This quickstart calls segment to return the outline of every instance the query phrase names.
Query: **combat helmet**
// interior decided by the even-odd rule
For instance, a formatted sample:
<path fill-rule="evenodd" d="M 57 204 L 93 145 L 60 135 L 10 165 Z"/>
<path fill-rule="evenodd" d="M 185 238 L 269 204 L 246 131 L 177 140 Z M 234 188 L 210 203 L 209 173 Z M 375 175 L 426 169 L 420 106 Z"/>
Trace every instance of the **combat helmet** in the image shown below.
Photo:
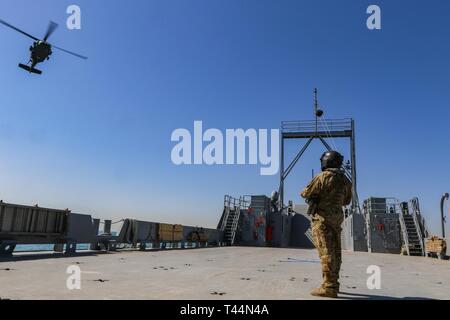
<path fill-rule="evenodd" d="M 325 169 L 337 168 L 337 169 L 341 168 L 344 158 L 339 152 L 335 151 L 326 151 L 322 156 L 320 160 L 321 160 L 321 167 L 322 171 L 327 170 Z"/>

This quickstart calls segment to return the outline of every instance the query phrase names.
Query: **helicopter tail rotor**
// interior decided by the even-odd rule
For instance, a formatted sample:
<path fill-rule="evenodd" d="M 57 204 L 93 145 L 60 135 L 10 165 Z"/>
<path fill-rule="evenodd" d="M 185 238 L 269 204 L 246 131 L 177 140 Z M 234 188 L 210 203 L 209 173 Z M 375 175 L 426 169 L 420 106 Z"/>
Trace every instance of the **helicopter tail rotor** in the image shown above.
<path fill-rule="evenodd" d="M 48 38 L 51 36 L 58 26 L 58 24 L 52 21 L 50 21 L 47 31 L 43 39 L 44 42 L 47 42 Z"/>

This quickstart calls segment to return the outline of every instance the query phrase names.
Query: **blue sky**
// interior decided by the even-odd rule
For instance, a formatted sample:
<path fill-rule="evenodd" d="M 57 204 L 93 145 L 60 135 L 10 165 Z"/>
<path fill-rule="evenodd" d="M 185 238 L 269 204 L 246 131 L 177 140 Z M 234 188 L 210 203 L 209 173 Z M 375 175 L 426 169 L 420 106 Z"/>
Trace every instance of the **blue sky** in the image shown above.
<path fill-rule="evenodd" d="M 442 193 L 450 190 L 449 149 L 450 51 L 448 15 L 450 7 L 449 1 L 323 1 L 211 0 L 59 1 L 1 0 L 0 5 L 1 18 L 37 36 L 43 35 L 50 19 L 61 24 L 50 40 L 55 44 L 90 57 L 83 61 L 56 51 L 49 62 L 40 66 L 43 76 L 32 76 L 17 68 L 17 62 L 27 63 L 30 39 L 0 26 L 0 83 L 2 90 L 0 96 L 0 196 L 4 201 L 71 209 L 77 212 L 113 219 L 126 216 L 157 221 L 215 226 L 220 215 L 224 194 L 268 194 L 278 188 L 278 176 L 261 177 L 257 166 L 175 167 L 170 160 L 171 132 L 178 127 L 192 129 L 194 120 L 202 120 L 206 128 L 278 128 L 282 120 L 312 119 L 312 88 L 317 87 L 327 118 L 354 117 L 357 127 L 357 156 L 360 200 L 370 196 L 392 196 L 404 200 L 418 195 L 430 226 L 438 233 L 439 200 Z M 308 182 L 312 169 L 319 170 L 319 158 L 323 150 L 317 142 L 288 179 L 286 198 L 299 202 L 298 191 Z M 382 9 L 382 31 L 369 31 L 366 27 L 366 7 L 377 3 Z M 82 9 L 82 30 L 65 29 L 66 7 L 75 3 Z M 288 147 L 288 158 L 293 156 L 300 142 L 291 142 Z M 346 152 L 345 143 L 334 142 Z"/>

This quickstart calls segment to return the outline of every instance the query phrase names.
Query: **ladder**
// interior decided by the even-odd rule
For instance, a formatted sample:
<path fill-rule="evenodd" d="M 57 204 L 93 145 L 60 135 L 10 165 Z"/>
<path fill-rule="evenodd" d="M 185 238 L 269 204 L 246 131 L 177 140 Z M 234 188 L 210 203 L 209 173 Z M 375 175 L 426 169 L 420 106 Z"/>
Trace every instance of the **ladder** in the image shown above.
<path fill-rule="evenodd" d="M 233 209 L 235 210 L 230 210 L 226 224 L 224 232 L 224 242 L 228 245 L 233 245 L 235 240 L 236 231 L 240 215 L 240 209 L 238 208 Z"/>
<path fill-rule="evenodd" d="M 237 230 L 241 212 L 244 208 L 244 201 L 242 197 L 238 199 L 229 196 L 225 196 L 224 207 L 221 223 L 220 230 L 224 231 L 224 243 L 229 246 L 234 245 Z"/>
<path fill-rule="evenodd" d="M 407 255 L 412 256 L 424 256 L 425 254 L 421 229 L 415 211 L 413 214 L 409 214 L 409 209 L 407 213 L 402 210 L 400 211 L 399 218 L 401 228 L 403 241 L 406 251 Z"/>

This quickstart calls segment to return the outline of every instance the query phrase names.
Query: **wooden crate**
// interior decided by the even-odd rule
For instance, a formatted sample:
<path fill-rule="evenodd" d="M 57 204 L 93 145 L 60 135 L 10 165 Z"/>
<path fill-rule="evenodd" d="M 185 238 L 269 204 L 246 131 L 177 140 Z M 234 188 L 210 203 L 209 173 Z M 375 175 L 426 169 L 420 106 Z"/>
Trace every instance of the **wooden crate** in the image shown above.
<path fill-rule="evenodd" d="M 159 226 L 159 232 L 172 232 L 173 230 L 173 225 L 171 224 L 160 223 Z"/>
<path fill-rule="evenodd" d="M 440 238 L 435 236 L 434 236 L 426 240 L 426 251 L 430 253 L 445 253 L 447 248 L 445 239 Z"/>
<path fill-rule="evenodd" d="M 178 242 L 183 240 L 183 227 L 182 225 L 178 225 L 166 224 L 161 223 L 160 225 L 159 223 L 158 236 L 158 240 L 163 241 L 165 241 Z"/>
<path fill-rule="evenodd" d="M 176 242 L 182 241 L 184 237 L 183 230 L 183 226 L 181 225 L 174 225 L 173 236 L 173 241 L 178 241 Z"/>

